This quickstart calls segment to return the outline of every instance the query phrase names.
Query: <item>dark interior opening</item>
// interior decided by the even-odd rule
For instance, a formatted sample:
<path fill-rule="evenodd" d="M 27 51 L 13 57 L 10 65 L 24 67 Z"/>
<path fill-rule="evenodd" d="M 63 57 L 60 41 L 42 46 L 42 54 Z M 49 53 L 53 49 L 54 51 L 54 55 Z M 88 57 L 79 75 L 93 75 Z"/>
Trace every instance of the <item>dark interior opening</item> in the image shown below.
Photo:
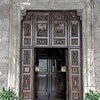
<path fill-rule="evenodd" d="M 67 86 L 66 84 L 66 80 L 67 60 L 65 55 L 66 55 L 67 50 L 63 48 L 62 49 L 60 48 L 36 48 L 35 50 L 36 54 L 35 59 L 35 99 L 38 100 L 65 100 L 66 98 L 66 90 Z"/>

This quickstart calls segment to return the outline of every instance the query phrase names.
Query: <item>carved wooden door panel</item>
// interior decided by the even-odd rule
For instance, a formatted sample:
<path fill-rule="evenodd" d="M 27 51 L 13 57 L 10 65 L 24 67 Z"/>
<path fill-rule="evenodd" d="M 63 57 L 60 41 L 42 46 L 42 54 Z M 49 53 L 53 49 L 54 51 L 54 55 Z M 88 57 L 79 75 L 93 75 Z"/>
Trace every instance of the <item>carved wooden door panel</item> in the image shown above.
<path fill-rule="evenodd" d="M 52 32 L 51 33 L 52 37 L 52 41 L 50 42 L 52 42 L 52 46 L 57 47 L 57 46 L 60 47 L 67 47 L 67 35 L 68 37 L 67 31 L 68 25 L 67 27 L 68 22 L 67 19 L 68 21 L 67 17 L 67 13 L 52 13 Z"/>
<path fill-rule="evenodd" d="M 49 16 L 50 18 L 49 13 L 36 13 L 34 16 L 34 24 L 35 38 L 35 46 L 45 46 L 45 47 L 49 46 L 49 39 L 50 41 L 49 37 L 49 33 L 50 35 L 49 30 L 49 26 L 50 28 L 49 21 Z"/>
<path fill-rule="evenodd" d="M 58 47 L 56 46 L 61 47 L 67 47 L 67 26 L 68 28 L 67 23 L 68 25 L 67 17 L 67 13 L 60 13 L 62 12 L 58 13 L 50 13 L 50 12 L 48 13 L 44 12 L 46 13 L 41 12 L 43 13 L 39 12 L 41 13 L 37 13 L 33 16 L 35 16 L 34 23 L 35 27 L 34 25 L 35 30 L 34 28 L 35 34 L 35 46 L 42 47 L 42 46 L 49 47 Z"/>
<path fill-rule="evenodd" d="M 20 73 L 21 73 L 20 76 L 20 95 L 23 100 L 33 100 L 34 96 L 35 95 L 31 93 L 33 93 L 34 86 L 33 88 L 33 78 L 34 80 L 33 75 L 34 75 L 33 70 L 34 62 L 33 64 L 34 59 L 33 54 L 34 56 L 34 49 L 32 48 L 33 44 L 33 40 L 32 36 L 33 38 L 32 29 L 32 14 L 30 11 L 24 18 L 23 22 L 22 20 L 22 24 L 21 39 L 21 44 L 22 42 L 21 47 L 21 51 L 20 62 L 21 60 L 20 66 L 21 64 Z"/>
<path fill-rule="evenodd" d="M 68 50 L 69 54 L 69 82 L 70 86 L 69 90 L 70 89 L 69 93 L 70 97 L 69 95 L 69 100 L 82 100 L 82 89 L 81 84 L 82 86 L 81 80 L 82 82 L 81 77 L 82 79 L 82 74 L 81 70 L 82 72 L 81 57 L 82 56 L 81 53 L 80 38 L 81 33 L 80 28 L 80 23 L 79 18 L 76 14 L 75 12 L 70 12 L 70 34 L 69 41 L 70 39 L 69 44 L 69 52 Z"/>

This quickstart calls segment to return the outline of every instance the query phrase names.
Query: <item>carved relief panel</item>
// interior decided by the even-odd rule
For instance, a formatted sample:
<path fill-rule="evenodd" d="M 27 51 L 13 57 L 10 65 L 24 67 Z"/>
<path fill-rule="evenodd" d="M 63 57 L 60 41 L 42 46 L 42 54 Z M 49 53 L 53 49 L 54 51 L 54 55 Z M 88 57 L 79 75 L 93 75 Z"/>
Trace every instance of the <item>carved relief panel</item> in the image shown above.
<path fill-rule="evenodd" d="M 70 24 L 70 46 L 80 46 L 80 23 L 79 18 L 76 14 L 75 12 L 70 12 L 70 21 L 71 19 Z"/>
<path fill-rule="evenodd" d="M 69 67 L 70 65 L 69 69 L 70 71 L 69 76 L 69 80 L 71 87 L 71 91 L 70 92 L 71 98 L 69 99 L 74 100 L 81 100 L 81 90 L 80 92 L 81 86 L 81 77 L 80 68 L 81 70 L 80 66 L 81 68 L 80 61 L 80 49 L 76 49 L 72 48 L 74 49 L 71 48 L 69 51 L 70 56 L 70 60 Z"/>
<path fill-rule="evenodd" d="M 34 19 L 35 25 L 35 45 L 38 46 L 49 46 L 49 13 L 37 13 L 33 16 L 35 16 L 35 21 Z"/>
<path fill-rule="evenodd" d="M 23 90 L 30 90 L 30 75 L 24 75 L 23 78 Z"/>
<path fill-rule="evenodd" d="M 27 13 L 27 16 L 23 18 L 25 19 L 22 21 L 22 29 L 23 27 L 22 34 L 22 46 L 32 46 L 32 13 Z"/>
<path fill-rule="evenodd" d="M 47 25 L 48 27 L 47 23 L 38 23 L 37 26 L 37 37 L 47 37 L 48 36 L 47 31 Z"/>
<path fill-rule="evenodd" d="M 23 23 L 23 44 L 21 45 L 26 46 L 32 46 L 32 35 L 31 22 L 27 21 L 26 21 L 24 22 Z"/>
<path fill-rule="evenodd" d="M 24 100 L 31 100 L 31 94 L 32 90 L 31 92 L 32 84 L 32 79 L 31 81 L 32 77 L 32 49 L 22 49 L 22 61 L 21 66 L 22 64 L 21 71 L 22 75 L 21 73 L 22 77 L 21 75 L 21 84 L 22 82 L 21 88 L 21 93 L 22 91 L 21 96 L 23 99 Z"/>
<path fill-rule="evenodd" d="M 80 65 L 79 62 L 80 64 L 79 59 L 79 53 L 78 55 L 79 51 L 77 50 L 73 50 L 75 51 L 71 51 L 71 66 L 79 66 Z"/>
<path fill-rule="evenodd" d="M 67 46 L 67 14 L 61 13 L 53 13 L 52 16 L 52 35 L 51 33 L 52 37 L 52 46 L 62 46 L 60 47 L 64 46 Z"/>
<path fill-rule="evenodd" d="M 72 78 L 72 90 L 75 91 L 79 91 L 79 76 L 77 75 L 73 75 Z"/>
<path fill-rule="evenodd" d="M 34 26 L 35 34 L 35 46 L 59 46 L 64 47 L 62 46 L 66 47 L 65 46 L 67 47 L 67 37 L 68 39 L 67 34 L 67 27 L 68 29 L 67 23 L 68 25 L 67 20 L 68 20 L 67 17 L 67 13 L 52 13 L 48 12 L 50 13 L 42 12 L 43 13 L 39 12 L 41 13 L 34 13 L 34 17 L 35 16 L 33 23 L 34 21 L 35 28 Z"/>

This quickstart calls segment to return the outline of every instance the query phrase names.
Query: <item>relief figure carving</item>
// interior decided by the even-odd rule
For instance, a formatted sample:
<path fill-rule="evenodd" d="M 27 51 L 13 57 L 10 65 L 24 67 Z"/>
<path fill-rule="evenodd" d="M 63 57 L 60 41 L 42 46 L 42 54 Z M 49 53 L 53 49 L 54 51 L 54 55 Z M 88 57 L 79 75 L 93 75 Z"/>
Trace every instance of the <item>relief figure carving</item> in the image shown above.
<path fill-rule="evenodd" d="M 28 50 L 24 50 L 24 64 L 30 64 L 30 59 L 31 61 L 30 57 L 30 53 L 32 53 Z"/>
<path fill-rule="evenodd" d="M 54 24 L 54 37 L 64 37 L 65 36 L 64 27 L 65 26 L 63 22 L 62 24 Z"/>
<path fill-rule="evenodd" d="M 40 25 L 40 22 L 37 26 L 37 36 L 39 36 L 43 37 L 47 36 L 47 24 L 45 23 L 41 23 Z"/>
<path fill-rule="evenodd" d="M 28 75 L 24 75 L 23 78 L 23 89 L 25 90 L 29 90 L 30 88 L 30 76 Z"/>
<path fill-rule="evenodd" d="M 31 36 L 31 24 L 29 23 L 24 23 L 24 36 Z"/>
<path fill-rule="evenodd" d="M 74 37 L 78 37 L 78 23 L 76 24 L 71 23 L 71 36 Z"/>
<path fill-rule="evenodd" d="M 79 63 L 78 58 L 78 51 L 72 51 L 72 65 L 78 65 L 78 61 Z"/>
<path fill-rule="evenodd" d="M 72 76 L 72 90 L 74 91 L 78 91 L 79 89 L 79 80 L 78 76 Z"/>

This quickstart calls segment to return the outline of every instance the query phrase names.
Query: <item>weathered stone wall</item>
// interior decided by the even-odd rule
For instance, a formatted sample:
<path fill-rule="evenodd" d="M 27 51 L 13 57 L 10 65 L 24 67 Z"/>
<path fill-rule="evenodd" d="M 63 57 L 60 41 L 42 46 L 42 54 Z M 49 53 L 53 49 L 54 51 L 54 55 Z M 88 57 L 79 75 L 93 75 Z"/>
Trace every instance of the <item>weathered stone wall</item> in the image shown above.
<path fill-rule="evenodd" d="M 95 51 L 95 56 L 94 57 L 95 63 L 94 67 L 95 65 L 95 82 L 96 90 L 99 91 L 100 91 L 100 0 L 95 0 L 94 9 L 94 34 L 95 38 L 94 36 L 95 40 L 95 47 L 94 45 Z"/>
<path fill-rule="evenodd" d="M 8 73 L 9 75 L 8 71 L 9 67 L 8 69 L 9 57 L 9 35 L 11 22 L 12 22 L 10 18 L 11 14 L 10 16 L 10 7 L 13 5 L 11 5 L 12 3 L 11 2 L 12 0 L 0 0 L 0 90 L 1 90 L 3 86 L 7 86 L 8 85 L 7 81 L 8 83 Z M 93 28 L 94 36 L 94 58 L 95 74 L 95 82 L 96 90 L 100 91 L 100 0 L 94 0 L 94 24 Z M 85 2 L 85 0 L 53 0 L 56 2 L 81 2 L 79 1 Z M 21 1 L 19 2 L 24 1 L 22 2 L 26 1 L 29 1 L 30 2 L 34 0 L 13 0 L 14 1 L 16 2 Z M 44 1 L 46 2 L 50 0 L 35 0 L 33 1 L 40 2 Z M 88 1 L 90 0 L 86 0 Z"/>
<path fill-rule="evenodd" d="M 9 0 L 0 0 L 0 89 L 1 91 L 2 87 L 7 86 L 7 84 L 8 78 L 7 80 L 8 76 L 8 46 L 9 38 L 8 40 L 9 36 L 9 13 L 10 15 L 9 6 L 9 2 L 10 4 Z"/>

